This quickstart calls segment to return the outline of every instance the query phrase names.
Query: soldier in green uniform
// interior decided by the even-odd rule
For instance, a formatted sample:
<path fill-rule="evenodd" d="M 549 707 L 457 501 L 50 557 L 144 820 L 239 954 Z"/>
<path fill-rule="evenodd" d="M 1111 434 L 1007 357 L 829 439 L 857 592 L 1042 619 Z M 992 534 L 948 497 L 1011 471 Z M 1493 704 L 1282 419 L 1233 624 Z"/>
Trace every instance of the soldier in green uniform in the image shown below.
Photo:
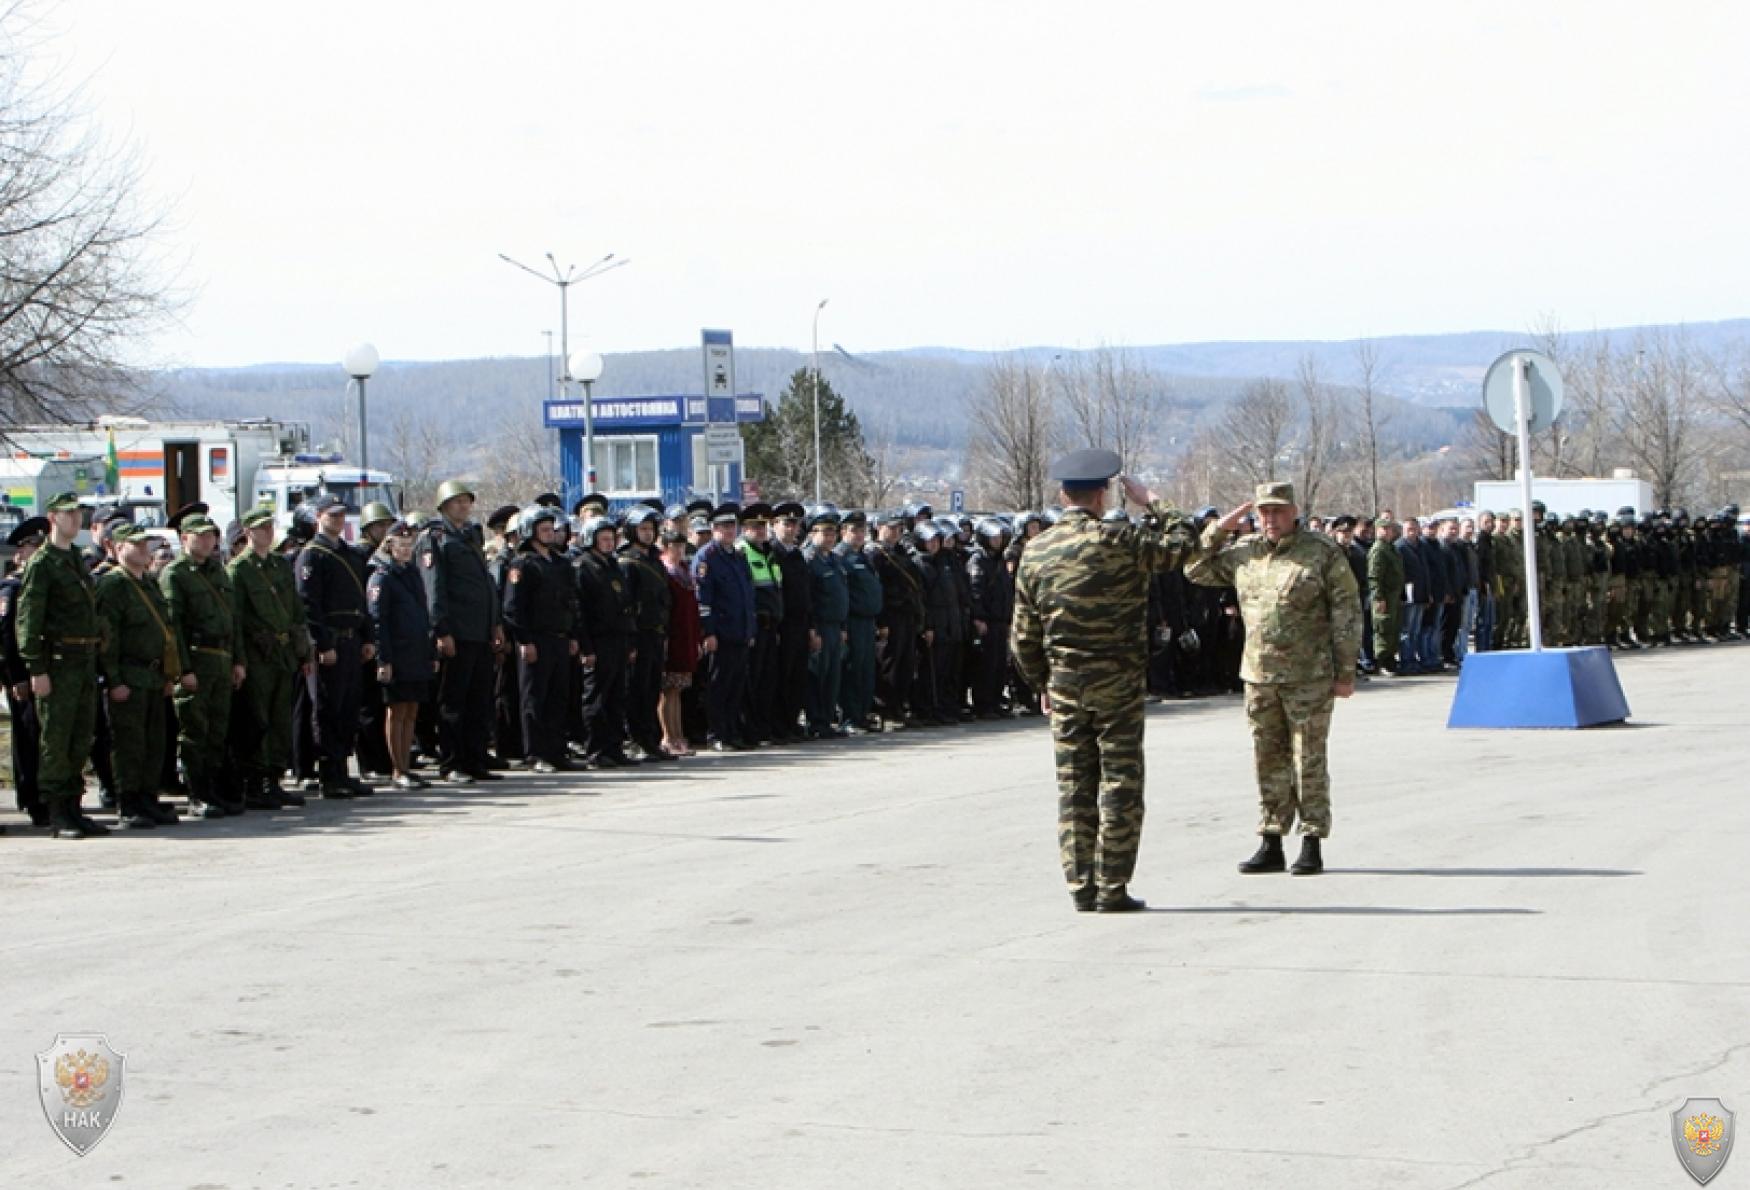
<path fill-rule="evenodd" d="M 129 522 L 120 522 L 109 532 L 117 563 L 97 582 L 96 603 L 105 628 L 103 662 L 113 762 L 117 784 L 120 825 L 131 830 L 179 824 L 177 811 L 157 798 L 166 747 L 166 699 L 188 671 L 188 656 L 170 622 L 170 613 L 158 586 L 146 575 L 154 543 L 145 530 Z"/>
<path fill-rule="evenodd" d="M 245 802 L 229 785 L 226 744 L 233 693 L 246 676 L 230 578 L 217 555 L 218 527 L 203 514 L 195 514 L 182 519 L 178 526 L 185 550 L 164 571 L 160 582 L 171 612 L 172 622 L 189 654 L 194 686 L 179 686 L 175 696 L 179 750 L 192 804 L 201 806 L 201 817 L 215 818 L 245 813 Z"/>
<path fill-rule="evenodd" d="M 1110 482 L 1122 466 L 1117 453 L 1088 449 L 1058 460 L 1053 470 L 1066 510 L 1058 523 L 1031 541 L 1018 566 L 1010 647 L 1018 670 L 1051 717 L 1059 792 L 1059 838 L 1061 863 L 1078 911 L 1125 912 L 1145 907 L 1127 888 L 1135 867 L 1144 813 L 1143 733 L 1147 659 L 1146 618 L 1149 586 L 1154 573 L 1180 566 L 1192 547 L 1190 521 L 1130 476 L 1121 481 L 1126 498 L 1150 511 L 1154 523 L 1104 522 Z"/>
<path fill-rule="evenodd" d="M 1376 524 L 1377 537 L 1367 556 L 1367 573 L 1374 631 L 1374 657 L 1379 670 L 1391 674 L 1397 674 L 1400 620 L 1405 578 L 1403 560 L 1394 546 L 1400 534 L 1399 524 L 1388 518 L 1381 518 Z"/>
<path fill-rule="evenodd" d="M 1260 848 L 1238 868 L 1244 874 L 1282 871 L 1285 866 L 1282 838 L 1299 820 L 1303 845 L 1291 871 L 1300 876 L 1323 871 L 1321 844 L 1331 827 L 1326 749 L 1333 699 L 1352 695 L 1362 626 L 1355 579 L 1344 553 L 1327 536 L 1298 530 L 1293 484 L 1275 482 L 1259 485 L 1254 499 L 1207 528 L 1185 573 L 1193 583 L 1235 587 L 1247 635 L 1240 677 L 1245 682 L 1247 715 L 1251 725 L 1260 798 Z M 1228 536 L 1255 507 L 1262 530 L 1229 543 Z"/>
<path fill-rule="evenodd" d="M 1500 549 L 1496 550 L 1498 591 L 1501 621 L 1498 648 L 1523 648 L 1526 619 L 1526 605 L 1523 528 L 1522 514 L 1516 508 L 1505 515 L 1506 526 Z"/>
<path fill-rule="evenodd" d="M 97 663 L 101 645 L 101 624 L 96 607 L 94 585 L 84 559 L 74 544 L 80 525 L 77 493 L 66 492 L 53 497 L 46 506 L 50 535 L 26 565 L 18 594 L 17 629 L 18 651 L 28 673 L 40 723 L 39 791 L 49 811 L 49 823 L 56 838 L 75 839 L 108 833 L 107 829 L 81 813 L 84 768 L 89 756 L 95 728 Z"/>
<path fill-rule="evenodd" d="M 245 782 L 245 802 L 252 807 L 270 809 L 304 805 L 303 795 L 281 787 L 280 779 L 291 760 L 292 712 L 296 679 L 308 673 L 311 647 L 304 604 L 298 594 L 292 563 L 272 550 L 275 531 L 273 510 L 257 508 L 243 517 L 249 547 L 230 562 L 228 570 L 234 595 L 242 659 L 248 672 L 233 711 L 246 717 L 235 759 Z"/>

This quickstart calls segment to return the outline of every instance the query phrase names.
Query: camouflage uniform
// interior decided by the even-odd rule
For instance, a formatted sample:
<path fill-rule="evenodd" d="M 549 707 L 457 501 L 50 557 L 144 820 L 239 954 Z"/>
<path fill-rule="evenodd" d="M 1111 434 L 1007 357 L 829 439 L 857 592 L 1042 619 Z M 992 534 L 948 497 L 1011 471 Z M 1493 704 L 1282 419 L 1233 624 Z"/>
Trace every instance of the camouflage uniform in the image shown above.
<path fill-rule="evenodd" d="M 1029 542 L 1018 568 L 1010 647 L 1018 670 L 1031 689 L 1049 692 L 1058 786 L 1060 859 L 1072 893 L 1123 889 L 1134 871 L 1144 813 L 1143 729 L 1147 657 L 1146 618 L 1149 583 L 1154 573 L 1180 566 L 1192 547 L 1191 526 L 1183 514 L 1158 500 L 1148 507 L 1156 526 L 1101 521 L 1080 508 L 1071 508 L 1057 524 Z"/>
<path fill-rule="evenodd" d="M 1259 834 L 1282 836 L 1292 831 L 1298 814 L 1302 834 L 1327 838 L 1331 824 L 1326 748 L 1336 680 L 1353 680 L 1361 630 L 1357 586 L 1343 551 L 1323 535 L 1297 530 L 1272 543 L 1260 532 L 1227 544 L 1217 522 L 1207 527 L 1186 573 L 1192 583 L 1236 588 L 1247 635 L 1240 676 L 1246 685 L 1246 708 L 1252 731 L 1260 799 Z"/>

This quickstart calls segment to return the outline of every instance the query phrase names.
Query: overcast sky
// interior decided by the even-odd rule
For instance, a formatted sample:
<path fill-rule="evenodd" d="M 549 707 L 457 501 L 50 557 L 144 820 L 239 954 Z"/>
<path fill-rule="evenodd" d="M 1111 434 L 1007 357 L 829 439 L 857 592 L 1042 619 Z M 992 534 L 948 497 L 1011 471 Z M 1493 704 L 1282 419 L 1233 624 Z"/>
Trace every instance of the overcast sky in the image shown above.
<path fill-rule="evenodd" d="M 1700 3 L 1233 4 L 884 0 L 880 4 L 389 0 L 255 4 L 224 0 L 65 0 L 49 13 L 52 51 L 107 128 L 142 146 L 152 193 L 175 204 L 170 242 L 195 292 L 183 329 L 155 346 L 162 360 L 194 364 L 333 359 L 364 338 L 392 360 L 540 354 L 558 319 L 557 291 L 504 265 L 496 254 L 582 265 L 613 251 L 633 263 L 573 291 L 572 337 L 602 351 L 696 345 L 700 326 L 729 326 L 740 344 L 807 346 L 815 303 L 828 297 L 820 337 L 855 351 L 924 345 L 976 347 L 1352 336 L 1523 327 L 1546 311 L 1573 328 L 1737 317 L 1746 310 L 1750 4 Z"/>

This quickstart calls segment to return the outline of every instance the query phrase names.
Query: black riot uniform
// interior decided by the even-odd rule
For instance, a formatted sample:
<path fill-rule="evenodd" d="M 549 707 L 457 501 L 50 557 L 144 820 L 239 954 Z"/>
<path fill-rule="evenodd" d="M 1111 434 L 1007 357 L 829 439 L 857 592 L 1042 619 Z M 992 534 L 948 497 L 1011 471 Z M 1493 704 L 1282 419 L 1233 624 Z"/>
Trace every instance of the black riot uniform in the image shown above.
<path fill-rule="evenodd" d="M 521 710 L 520 687 L 520 669 L 516 657 L 508 650 L 495 664 L 493 752 L 499 761 L 508 765 L 525 757 L 525 731 Z M 503 608 L 508 600 L 510 564 L 517 555 L 513 549 L 507 547 L 499 549 L 489 557 L 487 565 Z M 570 711 L 570 670 L 576 666 L 575 658 L 561 667 L 564 686 L 557 699 L 562 718 Z M 507 618 L 505 631 L 510 634 Z"/>
<path fill-rule="evenodd" d="M 542 551 L 532 540 L 523 543 L 505 565 L 504 623 L 517 652 L 518 694 L 525 754 L 533 761 L 561 769 L 567 768 L 565 732 L 566 702 L 569 689 L 569 668 L 574 649 L 585 654 L 593 650 L 579 618 L 577 588 L 570 565 L 562 558 Z"/>
<path fill-rule="evenodd" d="M 891 724 L 903 724 L 908 715 L 917 666 L 917 644 L 924 612 L 922 578 L 901 543 L 890 545 L 876 544 L 869 549 L 868 556 L 882 584 L 882 609 L 877 618 L 878 634 L 876 702 L 880 715 Z"/>
<path fill-rule="evenodd" d="M 633 653 L 628 669 L 627 694 L 627 725 L 629 734 L 647 759 L 660 762 L 674 759 L 661 748 L 662 732 L 657 712 L 662 690 L 662 677 L 667 651 L 667 634 L 672 599 L 665 570 L 657 547 L 636 541 L 637 524 L 647 521 L 653 525 L 661 518 L 653 510 L 637 509 L 627 523 L 627 535 L 633 537 L 618 552 L 633 617 Z"/>
<path fill-rule="evenodd" d="M 440 770 L 446 775 L 459 773 L 475 779 L 495 779 L 489 765 L 487 743 L 493 708 L 493 650 L 501 629 L 501 611 L 496 587 L 485 563 L 483 530 L 473 523 L 456 526 L 441 518 L 425 532 L 418 551 L 435 639 L 450 638 L 454 653 L 443 661 L 438 693 Z"/>
<path fill-rule="evenodd" d="M 583 702 L 588 762 L 597 767 L 619 767 L 635 763 L 624 753 L 628 667 L 633 646 L 634 620 L 628 588 L 617 557 L 586 545 L 575 565 L 582 619 L 590 639 L 595 663 L 584 670 Z M 586 525 L 586 542 L 593 538 Z"/>
<path fill-rule="evenodd" d="M 779 543 L 773 546 L 781 580 L 782 612 L 779 634 L 779 651 L 776 707 L 771 728 L 773 741 L 792 742 L 802 738 L 803 733 L 799 722 L 809 685 L 809 635 L 813 615 L 810 571 L 800 548 Z"/>
<path fill-rule="evenodd" d="M 986 718 L 1006 713 L 1005 690 L 1009 666 L 1008 643 L 1015 598 L 1014 578 L 1001 551 L 1001 538 L 980 533 L 966 563 L 971 603 L 971 619 L 986 626 L 981 636 L 975 632 L 974 671 L 972 678 L 972 702 L 975 713 Z"/>
<path fill-rule="evenodd" d="M 299 595 L 303 599 L 317 662 L 307 680 L 315 710 L 315 734 L 320 778 L 325 796 L 343 796 L 345 788 L 360 793 L 364 787 L 348 778 L 347 766 L 359 726 L 363 646 L 371 641 L 372 625 L 367 613 L 366 570 L 358 554 L 341 541 L 318 533 L 300 554 L 296 570 Z M 322 664 L 323 654 L 335 653 L 334 662 Z"/>

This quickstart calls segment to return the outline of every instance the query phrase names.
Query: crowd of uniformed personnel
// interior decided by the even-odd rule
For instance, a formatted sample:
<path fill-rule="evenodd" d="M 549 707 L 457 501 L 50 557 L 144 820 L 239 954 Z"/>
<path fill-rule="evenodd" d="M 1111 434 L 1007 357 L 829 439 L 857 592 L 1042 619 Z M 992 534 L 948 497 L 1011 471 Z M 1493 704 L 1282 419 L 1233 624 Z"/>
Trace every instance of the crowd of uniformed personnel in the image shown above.
<path fill-rule="evenodd" d="M 566 511 L 555 495 L 496 509 L 480 523 L 467 484 L 441 485 L 435 515 L 406 516 L 369 504 L 348 537 L 349 508 L 333 495 L 304 503 L 286 530 L 263 508 L 222 532 L 198 504 L 171 518 L 179 552 L 122 518 L 94 523 L 90 549 L 80 550 L 78 501 L 61 496 L 10 536 L 16 552 L 0 591 L 0 630 L 18 806 L 60 838 L 108 832 L 81 807 L 88 764 L 121 827 L 143 830 L 180 821 L 168 797 L 187 798 L 188 813 L 213 818 L 371 795 L 377 780 L 401 789 L 496 780 L 513 767 L 540 773 L 674 761 L 702 747 L 725 751 L 1040 713 L 1040 698 L 1015 663 L 1010 638 L 1020 557 L 1058 513 L 940 518 L 925 504 L 877 514 L 795 504 L 635 504 L 611 515 L 607 498 L 591 494 Z M 1743 634 L 1750 552 L 1733 508 L 1691 522 L 1684 512 L 1553 517 L 1533 505 L 1544 642 L 1636 648 Z M 1522 520 L 1516 513 L 1400 522 L 1389 514 L 1306 522 L 1342 546 L 1362 597 L 1361 672 L 1422 673 L 1457 664 L 1465 651 L 1526 644 Z M 1240 593 L 1166 568 L 1148 581 L 1145 633 L 1149 687 L 1157 696 L 1240 690 L 1246 630 Z M 1199 535 L 1216 519 L 1209 507 L 1190 520 Z"/>

